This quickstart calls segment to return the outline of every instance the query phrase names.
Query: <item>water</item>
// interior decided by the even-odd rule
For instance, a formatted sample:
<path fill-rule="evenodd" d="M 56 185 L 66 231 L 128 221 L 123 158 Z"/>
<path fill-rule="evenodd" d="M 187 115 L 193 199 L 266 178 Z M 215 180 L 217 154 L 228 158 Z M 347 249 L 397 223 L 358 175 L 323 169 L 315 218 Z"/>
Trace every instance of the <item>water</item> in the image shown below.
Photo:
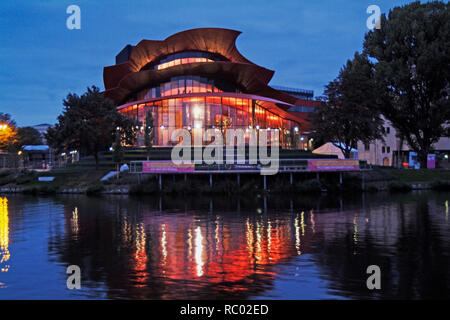
<path fill-rule="evenodd" d="M 327 197 L 265 198 L 194 198 L 158 197 L 135 198 L 124 196 L 98 197 L 74 196 L 40 197 L 16 195 L 0 196 L 0 299 L 131 299 L 367 299 L 449 298 L 450 278 L 449 258 L 450 228 L 448 203 L 450 194 L 424 192 L 400 195 L 376 194 L 347 199 Z M 381 290 L 371 291 L 366 287 L 366 267 L 373 264 L 381 268 Z M 70 265 L 81 266 L 81 290 L 68 290 L 66 268 Z"/>

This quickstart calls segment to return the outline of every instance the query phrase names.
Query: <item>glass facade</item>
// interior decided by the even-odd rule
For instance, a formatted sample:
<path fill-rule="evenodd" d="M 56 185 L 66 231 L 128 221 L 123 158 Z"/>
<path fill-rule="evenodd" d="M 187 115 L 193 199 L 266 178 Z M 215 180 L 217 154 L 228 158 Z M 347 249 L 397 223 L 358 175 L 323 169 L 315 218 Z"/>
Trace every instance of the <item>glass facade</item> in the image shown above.
<path fill-rule="evenodd" d="M 234 92 L 238 93 L 242 92 L 234 85 L 224 80 L 214 80 L 198 76 L 179 76 L 177 77 L 172 77 L 170 81 L 161 83 L 156 86 L 142 90 L 134 97 L 129 101 L 132 101 L 170 96 L 182 94 L 221 92 Z"/>
<path fill-rule="evenodd" d="M 261 101 L 250 99 L 216 96 L 192 96 L 180 98 L 170 98 L 119 108 L 119 112 L 144 124 L 145 116 L 148 111 L 152 112 L 154 121 L 155 133 L 154 146 L 172 146 L 178 143 L 170 141 L 173 131 L 182 128 L 190 130 L 193 137 L 197 131 L 202 131 L 206 129 L 214 129 L 223 131 L 225 142 L 226 136 L 226 129 L 243 129 L 245 133 L 249 128 L 262 129 L 268 129 L 268 138 L 272 130 L 278 130 L 280 135 L 280 144 L 282 148 L 298 148 L 300 134 L 299 125 L 291 120 L 285 119 L 263 107 Z M 138 144 L 143 145 L 142 133 L 138 140 Z M 246 143 L 248 143 L 248 134 L 246 134 Z"/>

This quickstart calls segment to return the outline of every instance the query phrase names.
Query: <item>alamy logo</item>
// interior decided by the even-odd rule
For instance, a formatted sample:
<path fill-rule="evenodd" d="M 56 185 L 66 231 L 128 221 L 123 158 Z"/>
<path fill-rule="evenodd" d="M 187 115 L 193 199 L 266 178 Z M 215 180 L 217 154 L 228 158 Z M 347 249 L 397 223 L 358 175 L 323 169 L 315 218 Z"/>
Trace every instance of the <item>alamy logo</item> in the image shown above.
<path fill-rule="evenodd" d="M 368 29 L 373 30 L 374 28 L 377 29 L 381 29 L 381 11 L 379 6 L 375 5 L 371 5 L 367 8 L 366 13 L 371 14 L 366 21 L 366 25 Z"/>
<path fill-rule="evenodd" d="M 81 270 L 79 266 L 77 265 L 71 265 L 67 267 L 66 273 L 71 275 L 67 278 L 66 284 L 68 289 L 72 290 L 75 289 L 80 289 L 81 287 Z"/>
<path fill-rule="evenodd" d="M 258 130 L 252 129 L 225 129 L 226 139 L 225 143 L 226 147 L 225 161 L 223 153 L 224 140 L 222 130 L 216 129 L 199 130 L 194 133 L 193 139 L 189 130 L 183 129 L 178 129 L 173 131 L 171 138 L 173 142 L 179 142 L 172 150 L 171 157 L 173 164 L 192 164 L 191 154 L 192 140 L 195 146 L 202 146 L 205 142 L 212 141 L 202 150 L 202 148 L 194 148 L 194 163 L 217 164 L 241 164 L 260 165 L 260 173 L 263 175 L 273 175 L 277 173 L 279 168 L 279 130 L 262 129 Z M 245 134 L 248 134 L 248 143 L 249 151 L 247 160 L 245 151 L 246 141 Z"/>
<path fill-rule="evenodd" d="M 371 274 L 368 278 L 366 282 L 367 288 L 370 290 L 379 289 L 377 290 L 381 289 L 381 271 L 379 266 L 375 265 L 370 265 L 369 267 L 368 265 L 366 272 L 367 274 Z"/>
<path fill-rule="evenodd" d="M 66 25 L 69 30 L 77 29 L 81 29 L 81 10 L 79 6 L 75 5 L 71 5 L 67 7 L 66 12 L 66 13 L 71 15 L 66 19 Z"/>

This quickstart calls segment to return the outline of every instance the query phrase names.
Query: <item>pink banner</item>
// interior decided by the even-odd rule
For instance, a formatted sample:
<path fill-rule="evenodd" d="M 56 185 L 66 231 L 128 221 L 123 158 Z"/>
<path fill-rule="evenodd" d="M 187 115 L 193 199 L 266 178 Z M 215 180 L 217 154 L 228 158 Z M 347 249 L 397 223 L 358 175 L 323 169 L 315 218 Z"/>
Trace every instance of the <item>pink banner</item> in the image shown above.
<path fill-rule="evenodd" d="M 188 164 L 176 164 L 171 161 L 144 161 L 142 164 L 142 172 L 145 173 L 160 173 L 183 172 L 193 172 L 195 171 L 195 167 L 194 163 Z"/>
<path fill-rule="evenodd" d="M 359 160 L 345 159 L 316 159 L 314 160 L 308 160 L 308 170 L 311 171 L 349 171 L 360 170 L 359 164 Z"/>
<path fill-rule="evenodd" d="M 436 162 L 435 159 L 435 154 L 428 154 L 427 157 L 427 168 L 430 169 L 435 169 Z"/>

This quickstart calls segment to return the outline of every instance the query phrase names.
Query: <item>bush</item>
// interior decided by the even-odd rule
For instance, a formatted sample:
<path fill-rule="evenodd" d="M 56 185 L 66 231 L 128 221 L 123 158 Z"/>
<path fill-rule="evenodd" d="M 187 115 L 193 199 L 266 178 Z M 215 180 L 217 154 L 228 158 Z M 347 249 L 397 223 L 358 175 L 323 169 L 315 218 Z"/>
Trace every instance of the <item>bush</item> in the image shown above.
<path fill-rule="evenodd" d="M 53 185 L 43 185 L 41 186 L 35 186 L 23 189 L 22 192 L 24 194 L 34 194 L 32 195 L 41 194 L 53 194 L 57 193 L 59 189 L 57 186 Z"/>
<path fill-rule="evenodd" d="M 15 181 L 17 185 L 26 184 L 27 184 L 36 180 L 37 178 L 37 174 L 33 172 L 26 171 L 22 171 L 24 172 L 16 178 Z"/>
<path fill-rule="evenodd" d="M 408 192 L 412 190 L 412 189 L 411 185 L 408 184 L 403 182 L 397 181 L 395 181 L 388 184 L 388 188 L 390 192 Z"/>
<path fill-rule="evenodd" d="M 11 173 L 11 171 L 7 170 L 0 170 L 0 178 L 3 178 L 9 176 Z"/>
<path fill-rule="evenodd" d="M 321 193 L 322 190 L 321 183 L 315 179 L 310 179 L 312 180 L 306 180 L 296 185 L 296 190 L 300 192 L 307 193 Z"/>
<path fill-rule="evenodd" d="M 144 183 L 140 184 L 134 184 L 130 186 L 128 193 L 131 195 L 135 195 L 152 194 L 156 192 L 156 187 L 154 183 Z"/>
<path fill-rule="evenodd" d="M 444 180 L 437 180 L 431 183 L 431 187 L 433 190 L 442 191 L 446 191 L 450 190 L 450 181 Z"/>
<path fill-rule="evenodd" d="M 373 185 L 368 185 L 370 186 L 366 187 L 365 191 L 371 193 L 375 193 L 379 191 L 379 188 L 377 186 Z"/>
<path fill-rule="evenodd" d="M 105 188 L 102 182 L 96 182 L 92 184 L 86 189 L 86 194 L 89 195 L 97 195 L 104 191 L 105 189 Z"/>

